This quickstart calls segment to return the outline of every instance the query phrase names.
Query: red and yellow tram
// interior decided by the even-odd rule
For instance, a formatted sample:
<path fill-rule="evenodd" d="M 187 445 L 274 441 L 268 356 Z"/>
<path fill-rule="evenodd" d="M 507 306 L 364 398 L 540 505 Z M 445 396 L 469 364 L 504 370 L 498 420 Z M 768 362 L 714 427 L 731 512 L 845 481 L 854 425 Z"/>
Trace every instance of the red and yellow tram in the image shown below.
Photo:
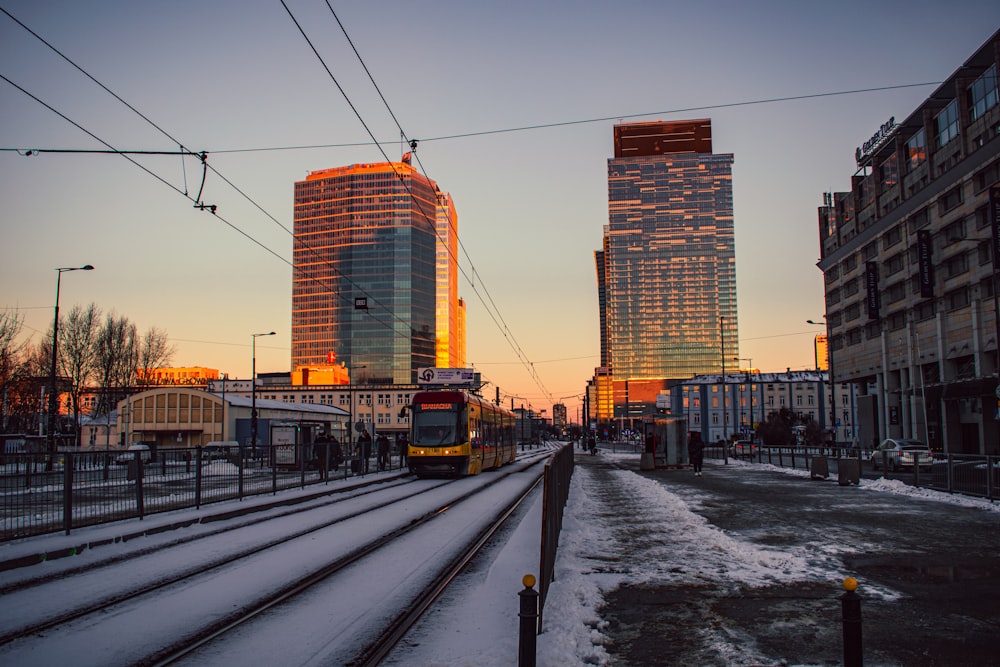
<path fill-rule="evenodd" d="M 413 396 L 411 410 L 411 431 L 408 452 L 408 462 L 411 472 L 421 477 L 474 475 L 484 470 L 496 468 L 514 461 L 516 453 L 514 414 L 475 395 L 462 391 L 443 390 L 418 392 Z"/>

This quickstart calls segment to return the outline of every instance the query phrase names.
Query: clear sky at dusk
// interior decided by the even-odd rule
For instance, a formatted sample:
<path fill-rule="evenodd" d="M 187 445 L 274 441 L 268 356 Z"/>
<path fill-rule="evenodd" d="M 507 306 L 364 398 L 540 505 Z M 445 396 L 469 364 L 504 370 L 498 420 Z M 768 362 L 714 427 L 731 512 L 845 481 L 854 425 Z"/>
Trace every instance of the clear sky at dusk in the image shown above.
<path fill-rule="evenodd" d="M 855 168 L 854 151 L 888 119 L 906 117 L 934 90 L 934 85 L 956 70 L 1000 25 L 1000 6 L 993 0 L 813 3 L 809 2 L 334 2 L 330 2 L 407 136 L 419 140 L 417 166 L 455 197 L 462 245 L 460 291 L 468 304 L 468 360 L 492 383 L 539 410 L 564 397 L 575 420 L 578 398 L 600 357 L 594 256 L 607 220 L 607 159 L 613 154 L 612 127 L 617 120 L 712 118 L 714 152 L 732 153 L 741 357 L 765 372 L 813 367 L 812 337 L 823 330 L 804 323 L 824 316 L 816 215 L 824 191 L 846 191 Z M 177 1 L 161 3 L 0 0 L 5 9 L 163 130 L 156 129 L 92 82 L 7 16 L 0 14 L 0 86 L 0 149 L 103 149 L 100 139 L 117 149 L 209 152 L 202 202 L 217 205 L 218 216 L 193 208 L 203 175 L 198 159 L 175 156 L 134 156 L 148 172 L 115 155 L 0 152 L 0 307 L 23 309 L 27 333 L 40 338 L 51 323 L 56 267 L 94 264 L 96 271 L 63 276 L 60 308 L 91 303 L 167 333 L 177 350 L 174 365 L 215 367 L 233 377 L 250 377 L 252 333 L 277 331 L 257 344 L 258 372 L 289 370 L 293 183 L 312 170 L 386 159 L 364 128 L 366 124 L 390 160 L 402 154 L 398 129 L 323 0 L 284 0 L 333 74 L 329 75 L 279 0 Z M 830 93 L 888 87 L 892 90 L 840 95 Z M 540 381 L 533 380 L 519 356 L 531 363 Z"/>

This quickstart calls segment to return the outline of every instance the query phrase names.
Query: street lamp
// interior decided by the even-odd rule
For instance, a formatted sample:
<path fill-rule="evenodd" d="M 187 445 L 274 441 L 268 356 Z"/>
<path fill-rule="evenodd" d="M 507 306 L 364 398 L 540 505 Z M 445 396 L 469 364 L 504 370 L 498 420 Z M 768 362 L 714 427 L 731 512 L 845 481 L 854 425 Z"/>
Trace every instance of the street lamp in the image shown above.
<path fill-rule="evenodd" d="M 251 446 L 255 452 L 257 445 L 257 429 L 258 423 L 256 405 L 256 386 L 255 353 L 256 337 L 276 335 L 275 331 L 264 333 L 252 334 L 252 399 L 251 422 Z"/>
<path fill-rule="evenodd" d="M 827 331 L 826 338 L 826 344 L 828 367 L 828 376 L 830 384 L 830 394 L 831 408 L 830 412 L 831 420 L 830 424 L 833 429 L 833 443 L 835 447 L 838 433 L 837 418 L 837 407 L 835 393 L 835 389 L 833 355 L 833 343 L 828 320 L 824 322 L 819 322 L 809 319 L 805 323 L 813 325 L 826 327 Z"/>
<path fill-rule="evenodd" d="M 753 393 L 752 384 L 750 381 L 750 375 L 752 372 L 752 358 L 738 358 L 737 361 L 748 361 L 748 366 L 744 373 L 744 377 L 746 378 L 746 384 L 750 384 L 750 425 L 753 429 Z M 746 392 L 741 392 L 740 417 L 740 425 L 742 430 L 743 410 L 743 399 Z"/>
<path fill-rule="evenodd" d="M 79 267 L 68 267 L 56 268 L 57 274 L 57 283 L 54 316 L 50 373 L 50 390 L 48 402 L 49 409 L 47 435 L 49 458 L 47 468 L 51 469 L 56 450 L 55 441 L 55 432 L 57 401 L 56 372 L 58 345 L 59 304 L 61 273 L 71 271 L 82 270 L 89 271 L 95 268 L 90 264 Z"/>

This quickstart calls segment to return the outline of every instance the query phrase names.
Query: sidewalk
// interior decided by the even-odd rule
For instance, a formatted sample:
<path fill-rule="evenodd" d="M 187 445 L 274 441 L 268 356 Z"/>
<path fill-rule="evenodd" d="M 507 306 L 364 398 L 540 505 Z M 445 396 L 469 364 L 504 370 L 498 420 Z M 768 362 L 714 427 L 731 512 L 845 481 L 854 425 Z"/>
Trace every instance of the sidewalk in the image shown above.
<path fill-rule="evenodd" d="M 708 461 L 703 478 L 687 470 L 639 471 L 638 458 L 604 455 L 596 457 L 577 456 L 577 478 L 587 498 L 576 511 L 594 515 L 579 520 L 599 522 L 607 538 L 587 548 L 593 576 L 606 580 L 600 630 L 612 665 L 842 665 L 840 593 L 844 576 L 857 577 L 861 586 L 865 665 L 986 665 L 1000 662 L 1000 512 L 969 508 L 949 501 L 947 495 L 936 501 L 883 492 L 874 485 L 840 486 L 835 479 L 811 480 L 806 472 L 791 473 L 766 466 Z"/>

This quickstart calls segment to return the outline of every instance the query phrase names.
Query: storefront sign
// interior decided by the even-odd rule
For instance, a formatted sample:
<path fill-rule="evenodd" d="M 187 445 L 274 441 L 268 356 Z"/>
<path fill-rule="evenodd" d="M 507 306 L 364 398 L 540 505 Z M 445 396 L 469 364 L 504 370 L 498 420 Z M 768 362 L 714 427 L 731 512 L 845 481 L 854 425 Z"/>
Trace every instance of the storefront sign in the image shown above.
<path fill-rule="evenodd" d="M 874 133 L 870 139 L 864 142 L 864 144 L 856 149 L 856 162 L 859 167 L 869 157 L 894 133 L 897 128 L 894 117 L 890 117 L 890 119 L 881 125 L 879 129 Z"/>

